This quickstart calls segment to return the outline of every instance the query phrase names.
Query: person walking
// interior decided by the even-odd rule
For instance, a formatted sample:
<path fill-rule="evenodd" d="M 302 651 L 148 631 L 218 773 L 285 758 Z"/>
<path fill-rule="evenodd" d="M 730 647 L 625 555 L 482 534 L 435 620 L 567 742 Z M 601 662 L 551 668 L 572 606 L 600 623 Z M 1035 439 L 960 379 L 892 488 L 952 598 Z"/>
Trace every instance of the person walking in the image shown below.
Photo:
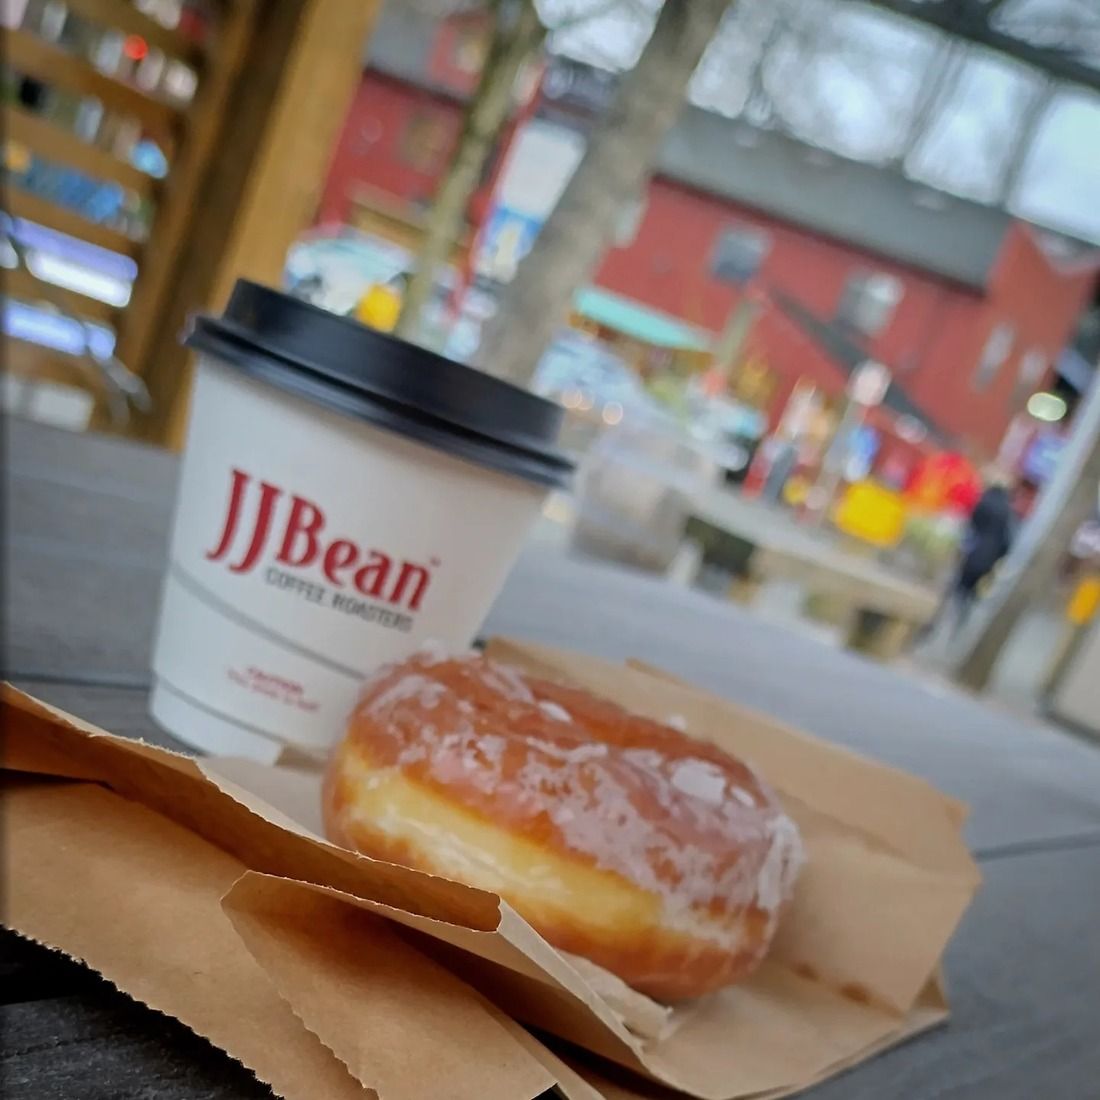
<path fill-rule="evenodd" d="M 986 473 L 986 485 L 969 518 L 960 546 L 960 560 L 939 608 L 919 635 L 926 640 L 935 630 L 948 608 L 954 608 L 953 634 L 963 627 L 984 582 L 1009 551 L 1015 531 L 1016 519 L 1008 477 L 1000 469 Z"/>
<path fill-rule="evenodd" d="M 962 628 L 977 597 L 980 586 L 993 572 L 1010 548 L 1015 526 L 1015 515 L 1008 480 L 1002 472 L 998 471 L 988 478 L 988 483 L 972 513 L 961 546 L 962 554 L 950 594 L 956 609 L 955 632 Z"/>

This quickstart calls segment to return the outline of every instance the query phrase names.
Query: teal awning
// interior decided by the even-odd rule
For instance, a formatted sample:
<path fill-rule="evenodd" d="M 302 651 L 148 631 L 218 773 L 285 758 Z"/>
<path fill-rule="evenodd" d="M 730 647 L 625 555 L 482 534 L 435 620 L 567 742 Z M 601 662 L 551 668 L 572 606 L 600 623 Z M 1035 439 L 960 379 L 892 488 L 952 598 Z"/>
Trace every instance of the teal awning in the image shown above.
<path fill-rule="evenodd" d="M 576 311 L 591 320 L 648 344 L 675 349 L 708 350 L 711 345 L 711 336 L 671 316 L 632 300 L 595 287 L 589 287 L 577 293 L 574 299 L 574 307 Z"/>

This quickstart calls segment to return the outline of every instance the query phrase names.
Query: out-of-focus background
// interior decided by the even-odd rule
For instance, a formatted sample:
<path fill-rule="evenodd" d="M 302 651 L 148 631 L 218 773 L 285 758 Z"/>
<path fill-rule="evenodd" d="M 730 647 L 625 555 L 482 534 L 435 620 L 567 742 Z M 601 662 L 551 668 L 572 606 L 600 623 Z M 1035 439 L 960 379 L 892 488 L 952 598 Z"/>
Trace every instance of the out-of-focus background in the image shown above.
<path fill-rule="evenodd" d="M 309 301 L 527 385 L 565 407 L 563 443 L 581 463 L 575 491 L 551 498 L 535 537 L 550 551 L 604 559 L 751 606 L 760 616 L 928 677 L 951 676 L 1015 709 L 1040 709 L 1077 730 L 1100 724 L 1100 514 L 1100 390 L 1100 7 L 1091 0 L 544 0 L 4 0 L 3 406 L 11 414 L 74 431 L 108 431 L 178 448 L 185 434 L 189 367 L 177 340 L 189 310 L 220 307 L 239 274 L 282 286 Z"/>

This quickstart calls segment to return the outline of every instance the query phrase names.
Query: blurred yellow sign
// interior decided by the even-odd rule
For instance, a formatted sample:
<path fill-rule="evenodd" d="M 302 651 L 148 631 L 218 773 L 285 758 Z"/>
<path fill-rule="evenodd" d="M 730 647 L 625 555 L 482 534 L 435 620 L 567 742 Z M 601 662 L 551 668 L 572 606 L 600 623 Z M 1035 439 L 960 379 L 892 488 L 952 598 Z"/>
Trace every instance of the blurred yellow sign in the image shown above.
<path fill-rule="evenodd" d="M 1070 623 L 1079 626 L 1083 625 L 1090 621 L 1100 607 L 1100 576 L 1095 576 L 1084 577 L 1076 587 L 1069 601 L 1066 612 L 1066 616 Z"/>
<path fill-rule="evenodd" d="M 383 284 L 374 284 L 360 299 L 355 308 L 354 314 L 356 319 L 366 325 L 382 332 L 392 332 L 400 315 L 402 300 L 400 293 L 393 287 Z"/>
<path fill-rule="evenodd" d="M 904 531 L 906 510 L 899 493 L 871 481 L 860 481 L 852 484 L 844 493 L 834 512 L 833 521 L 841 531 L 880 547 L 891 547 L 899 542 Z"/>

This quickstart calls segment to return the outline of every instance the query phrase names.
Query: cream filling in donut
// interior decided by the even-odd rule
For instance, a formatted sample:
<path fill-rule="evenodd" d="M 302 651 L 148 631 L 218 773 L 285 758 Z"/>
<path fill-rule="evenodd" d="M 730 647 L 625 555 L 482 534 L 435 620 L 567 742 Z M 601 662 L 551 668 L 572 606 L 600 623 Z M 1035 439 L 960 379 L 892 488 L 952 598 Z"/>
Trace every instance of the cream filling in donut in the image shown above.
<path fill-rule="evenodd" d="M 560 854 L 482 818 L 392 768 L 374 769 L 357 753 L 345 753 L 341 769 L 341 782 L 355 797 L 340 805 L 340 826 L 352 842 L 371 852 L 371 836 L 404 848 L 418 868 L 499 894 L 532 923 L 547 929 L 562 926 L 595 936 L 628 938 L 634 933 L 642 937 L 657 929 L 668 935 L 709 943 L 725 951 L 738 951 L 745 936 L 739 916 L 720 918 L 694 907 L 671 907 L 654 894 L 624 880 L 618 874 L 587 865 L 566 854 Z"/>

